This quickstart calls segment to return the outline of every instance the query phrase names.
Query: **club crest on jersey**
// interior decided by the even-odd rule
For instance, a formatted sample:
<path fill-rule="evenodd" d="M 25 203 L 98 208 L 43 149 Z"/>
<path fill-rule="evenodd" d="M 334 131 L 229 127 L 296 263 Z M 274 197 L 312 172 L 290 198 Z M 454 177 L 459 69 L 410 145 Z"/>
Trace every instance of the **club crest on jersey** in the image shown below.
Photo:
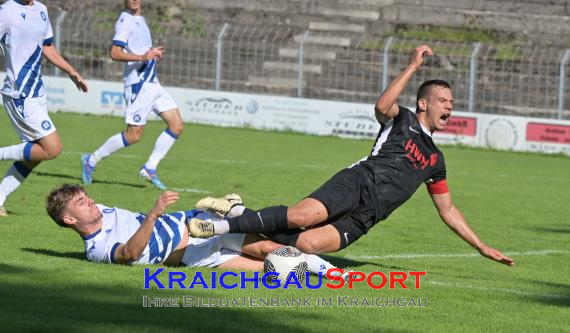
<path fill-rule="evenodd" d="M 434 167 L 437 163 L 437 161 L 438 157 L 436 153 L 432 153 L 430 156 L 430 166 Z"/>
<path fill-rule="evenodd" d="M 26 18 L 26 14 L 25 13 L 21 13 L 21 17 L 25 20 Z"/>
<path fill-rule="evenodd" d="M 42 11 L 41 10 L 40 15 L 43 21 L 46 21 L 47 19 L 47 18 L 46 14 Z"/>
<path fill-rule="evenodd" d="M 52 126 L 50 122 L 46 120 L 45 120 L 41 123 L 41 127 L 45 130 L 49 130 L 51 127 Z"/>

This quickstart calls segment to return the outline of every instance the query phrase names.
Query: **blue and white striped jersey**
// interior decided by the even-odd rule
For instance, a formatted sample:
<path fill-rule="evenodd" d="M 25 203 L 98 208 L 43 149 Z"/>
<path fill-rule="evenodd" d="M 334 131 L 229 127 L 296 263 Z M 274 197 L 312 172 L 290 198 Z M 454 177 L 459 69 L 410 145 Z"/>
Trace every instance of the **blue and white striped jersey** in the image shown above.
<path fill-rule="evenodd" d="M 10 0 L 0 6 L 0 43 L 5 59 L 7 75 L 0 93 L 16 99 L 44 96 L 44 87 L 41 77 L 41 68 L 42 46 L 51 45 L 53 40 L 53 34 L 46 6 L 37 1 L 30 6 L 24 5 L 17 1 Z"/>
<path fill-rule="evenodd" d="M 139 15 L 133 15 L 126 11 L 121 13 L 115 25 L 115 34 L 113 38 L 113 45 L 122 47 L 126 52 L 139 55 L 146 53 L 152 46 L 152 40 L 150 30 L 143 16 Z M 137 84 L 141 85 L 146 82 L 158 82 L 156 71 L 156 59 L 146 62 L 127 62 L 125 63 L 123 76 L 125 87 Z"/>
<path fill-rule="evenodd" d="M 93 234 L 83 237 L 87 259 L 91 261 L 102 262 L 115 263 L 114 256 L 115 251 L 118 246 L 125 243 L 131 238 L 141 225 L 145 218 L 145 214 L 136 213 L 116 207 L 111 208 L 98 204 L 97 205 L 103 216 L 103 224 L 101 229 Z M 186 215 L 184 211 L 162 214 L 156 221 L 153 233 L 139 260 L 130 264 L 150 264 L 159 263 L 166 259 L 174 249 L 178 246 L 182 238 L 183 234 L 187 230 L 185 225 Z"/>

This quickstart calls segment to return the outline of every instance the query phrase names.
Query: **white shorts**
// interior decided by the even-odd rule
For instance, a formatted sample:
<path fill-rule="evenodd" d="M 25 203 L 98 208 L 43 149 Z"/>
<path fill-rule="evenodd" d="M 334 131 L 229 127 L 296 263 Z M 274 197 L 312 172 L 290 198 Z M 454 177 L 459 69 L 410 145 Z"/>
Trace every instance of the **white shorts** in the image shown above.
<path fill-rule="evenodd" d="M 216 267 L 240 255 L 244 240 L 245 234 L 226 234 L 206 239 L 190 238 L 182 259 L 182 263 L 190 267 Z"/>
<path fill-rule="evenodd" d="M 55 127 L 47 112 L 47 101 L 45 95 L 40 97 L 20 99 L 14 99 L 6 95 L 2 95 L 3 99 L 3 104 L 7 114 L 10 119 L 15 130 L 20 138 L 24 142 L 34 142 L 56 131 Z"/>
<path fill-rule="evenodd" d="M 125 116 L 125 122 L 130 125 L 145 125 L 151 111 L 157 115 L 165 111 L 178 108 L 178 106 L 168 92 L 158 83 L 144 83 L 141 88 L 137 93 L 132 92 L 135 85 L 127 86 L 124 92 L 124 97 L 126 101 Z"/>

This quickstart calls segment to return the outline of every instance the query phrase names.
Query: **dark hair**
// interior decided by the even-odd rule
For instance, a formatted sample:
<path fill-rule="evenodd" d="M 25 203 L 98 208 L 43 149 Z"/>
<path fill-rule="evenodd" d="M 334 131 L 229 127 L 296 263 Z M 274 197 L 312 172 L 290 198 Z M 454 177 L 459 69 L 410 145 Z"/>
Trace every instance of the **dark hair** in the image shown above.
<path fill-rule="evenodd" d="M 64 223 L 62 214 L 73 197 L 83 192 L 85 192 L 84 188 L 79 185 L 69 184 L 65 184 L 60 187 L 52 191 L 48 196 L 46 200 L 46 210 L 49 216 L 59 225 L 63 227 L 70 227 L 65 223 Z"/>
<path fill-rule="evenodd" d="M 443 80 L 439 80 L 435 79 L 437 80 L 429 80 L 422 83 L 419 88 L 417 92 L 416 105 L 416 113 L 418 113 L 422 111 L 419 107 L 419 100 L 428 96 L 431 91 L 432 87 L 437 86 L 449 89 L 451 89 L 451 88 L 450 84 Z"/>

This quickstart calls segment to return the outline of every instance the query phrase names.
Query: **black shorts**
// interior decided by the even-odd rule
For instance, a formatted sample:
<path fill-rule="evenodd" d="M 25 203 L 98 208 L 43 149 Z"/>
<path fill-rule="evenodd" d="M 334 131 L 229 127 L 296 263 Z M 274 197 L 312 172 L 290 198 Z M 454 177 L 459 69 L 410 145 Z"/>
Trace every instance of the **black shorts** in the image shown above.
<path fill-rule="evenodd" d="M 366 186 L 366 180 L 364 176 L 352 169 L 344 169 L 335 175 L 318 189 L 308 196 L 323 203 L 327 210 L 328 214 L 328 218 L 325 223 L 331 225 L 336 228 L 339 233 L 341 240 L 341 249 L 345 248 L 365 234 L 376 224 L 376 218 L 374 206 L 368 190 Z"/>

